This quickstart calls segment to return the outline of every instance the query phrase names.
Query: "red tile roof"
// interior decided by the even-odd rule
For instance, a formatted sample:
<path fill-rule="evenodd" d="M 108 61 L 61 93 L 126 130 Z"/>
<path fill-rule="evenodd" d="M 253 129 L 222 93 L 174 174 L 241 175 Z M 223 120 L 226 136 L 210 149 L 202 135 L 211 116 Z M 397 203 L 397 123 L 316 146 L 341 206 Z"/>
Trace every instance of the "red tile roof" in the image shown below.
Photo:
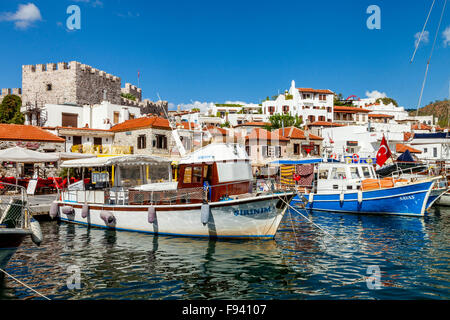
<path fill-rule="evenodd" d="M 288 141 L 290 140 L 282 136 L 280 136 L 274 132 L 271 132 L 267 130 L 260 128 L 254 128 L 250 134 L 245 137 L 246 140 L 269 140 Z"/>
<path fill-rule="evenodd" d="M 406 141 L 410 140 L 410 139 L 413 135 L 413 133 L 411 132 L 404 132 L 404 141 Z"/>
<path fill-rule="evenodd" d="M 365 109 L 357 107 L 341 106 L 334 106 L 334 112 L 343 112 L 352 113 L 365 112 L 367 113 L 372 111 Z"/>
<path fill-rule="evenodd" d="M 240 124 L 239 124 L 234 127 L 245 126 L 257 126 L 259 127 L 268 126 L 272 123 L 266 122 L 257 122 L 253 121 L 255 122 L 247 122 Z"/>
<path fill-rule="evenodd" d="M 0 140 L 17 141 L 31 141 L 54 142 L 65 142 L 65 139 L 57 136 L 39 127 L 30 125 L 6 124 L 0 124 Z"/>
<path fill-rule="evenodd" d="M 124 122 L 118 124 L 112 127 L 110 131 L 118 132 L 123 131 L 127 131 L 146 128 L 156 128 L 160 129 L 171 130 L 168 119 L 161 118 L 156 116 L 150 117 L 144 117 L 128 120 Z"/>
<path fill-rule="evenodd" d="M 396 152 L 398 153 L 402 153 L 406 151 L 407 150 L 409 150 L 410 153 L 421 153 L 423 152 L 419 150 L 403 144 L 398 143 L 397 145 L 396 143 Z"/>
<path fill-rule="evenodd" d="M 298 88 L 296 89 L 300 92 L 314 93 L 329 94 L 334 94 L 333 92 L 327 89 L 325 90 L 321 89 L 303 88 Z"/>
<path fill-rule="evenodd" d="M 286 138 L 291 139 L 306 139 L 305 131 L 295 127 L 286 127 L 288 128 L 284 128 L 284 136 L 283 133 L 283 129 L 281 128 L 276 130 L 275 133 Z M 309 139 L 314 140 L 323 140 L 323 138 L 310 133 L 309 135 Z"/>
<path fill-rule="evenodd" d="M 205 130 L 209 131 L 211 135 L 215 135 L 217 136 L 221 135 L 222 136 L 226 136 L 228 131 L 226 129 L 210 125 L 212 126 L 208 126 L 202 130 L 207 131 Z"/>
<path fill-rule="evenodd" d="M 180 126 L 184 129 L 189 130 L 199 129 L 199 125 L 195 123 L 191 122 L 182 121 L 181 123 L 176 123 L 177 127 L 181 127 Z"/>
<path fill-rule="evenodd" d="M 323 126 L 334 127 L 347 126 L 344 124 L 337 123 L 331 122 L 321 121 L 318 121 L 308 124 L 308 128 L 310 126 Z"/>
<path fill-rule="evenodd" d="M 381 114 L 369 114 L 368 117 L 371 118 L 394 118 L 394 116 L 393 115 Z"/>

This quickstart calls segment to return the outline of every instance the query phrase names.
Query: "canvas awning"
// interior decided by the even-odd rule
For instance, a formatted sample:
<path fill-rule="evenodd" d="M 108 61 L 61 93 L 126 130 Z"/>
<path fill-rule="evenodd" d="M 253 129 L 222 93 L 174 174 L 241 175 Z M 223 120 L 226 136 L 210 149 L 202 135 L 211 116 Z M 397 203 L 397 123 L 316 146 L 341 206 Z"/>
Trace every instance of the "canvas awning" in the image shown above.
<path fill-rule="evenodd" d="M 59 153 L 44 153 L 23 148 L 15 146 L 17 147 L 7 148 L 9 149 L 0 150 L 0 161 L 5 161 L 23 163 L 33 163 L 50 162 L 54 162 L 59 160 Z"/>
<path fill-rule="evenodd" d="M 158 164 L 165 163 L 170 164 L 172 160 L 159 157 L 155 156 L 143 155 L 123 155 L 125 156 L 103 157 L 71 160 L 65 161 L 59 166 L 64 167 L 96 167 L 118 165 L 137 165 Z"/>

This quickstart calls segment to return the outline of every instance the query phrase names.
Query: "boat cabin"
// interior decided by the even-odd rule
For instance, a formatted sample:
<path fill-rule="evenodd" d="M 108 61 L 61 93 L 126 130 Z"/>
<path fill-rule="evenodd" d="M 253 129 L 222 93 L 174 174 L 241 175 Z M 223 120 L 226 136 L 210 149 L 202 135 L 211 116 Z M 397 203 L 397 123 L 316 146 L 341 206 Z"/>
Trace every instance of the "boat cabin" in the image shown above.
<path fill-rule="evenodd" d="M 325 193 L 347 191 L 361 189 L 362 181 L 369 179 L 377 179 L 373 166 L 368 164 L 350 164 L 334 162 L 328 163 L 319 163 L 316 170 L 317 178 L 316 189 L 317 193 Z"/>
<path fill-rule="evenodd" d="M 208 201 L 214 202 L 229 198 L 230 196 L 246 194 L 252 192 L 252 182 L 253 178 L 250 160 L 244 149 L 238 144 L 228 144 L 219 143 L 215 144 L 211 144 L 194 152 L 190 155 L 179 162 L 179 170 L 178 189 L 190 189 L 201 188 L 206 192 L 206 196 Z"/>

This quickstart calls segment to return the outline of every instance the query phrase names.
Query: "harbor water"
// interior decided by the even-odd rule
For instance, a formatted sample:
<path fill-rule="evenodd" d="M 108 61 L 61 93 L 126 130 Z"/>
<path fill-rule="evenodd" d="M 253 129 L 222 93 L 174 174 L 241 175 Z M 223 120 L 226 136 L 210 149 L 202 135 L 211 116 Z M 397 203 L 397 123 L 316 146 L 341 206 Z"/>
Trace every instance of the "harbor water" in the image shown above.
<path fill-rule="evenodd" d="M 248 299 L 252 300 L 283 299 L 450 299 L 450 208 L 436 207 L 424 218 L 401 216 L 368 216 L 345 214 L 311 212 L 307 215 L 322 231 L 295 212 L 287 213 L 274 240 L 216 240 L 183 238 L 98 229 L 52 221 L 40 222 L 45 239 L 39 248 L 27 238 L 6 266 L 7 272 L 51 299 L 127 299 L 131 300 L 166 299 Z M 34 293 L 6 276 L 0 283 L 0 299 L 43 299 Z"/>

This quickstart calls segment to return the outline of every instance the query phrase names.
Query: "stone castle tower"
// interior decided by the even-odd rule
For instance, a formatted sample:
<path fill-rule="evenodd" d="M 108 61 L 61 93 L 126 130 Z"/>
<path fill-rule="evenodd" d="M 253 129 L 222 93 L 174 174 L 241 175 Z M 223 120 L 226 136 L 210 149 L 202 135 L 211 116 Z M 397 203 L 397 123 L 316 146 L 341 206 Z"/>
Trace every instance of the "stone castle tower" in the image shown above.
<path fill-rule="evenodd" d="M 121 79 L 115 76 L 75 61 L 67 63 L 53 63 L 22 66 L 22 97 L 23 105 L 32 105 L 42 106 L 45 104 L 76 104 L 80 105 L 87 104 L 96 104 L 100 103 L 105 99 L 113 104 L 121 104 Z"/>

